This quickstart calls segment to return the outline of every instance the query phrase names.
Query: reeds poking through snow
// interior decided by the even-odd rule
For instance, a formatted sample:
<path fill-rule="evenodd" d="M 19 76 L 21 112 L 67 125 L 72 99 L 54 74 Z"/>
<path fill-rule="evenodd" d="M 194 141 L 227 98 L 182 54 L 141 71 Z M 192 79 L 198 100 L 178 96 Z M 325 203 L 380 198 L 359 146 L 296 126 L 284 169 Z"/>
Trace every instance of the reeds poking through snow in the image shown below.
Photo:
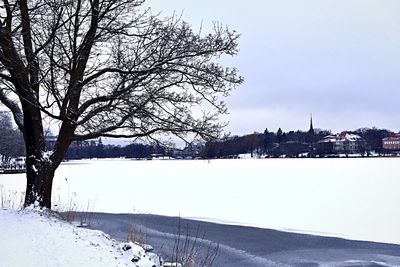
<path fill-rule="evenodd" d="M 210 267 L 214 266 L 214 262 L 217 257 L 219 249 L 219 244 L 214 243 L 205 239 L 205 233 L 201 233 L 199 224 L 195 229 L 191 229 L 188 223 L 186 226 L 182 226 L 181 219 L 179 218 L 177 229 L 177 231 L 175 234 L 175 240 L 172 253 L 172 257 L 170 261 L 178 265 L 175 266 L 190 267 Z"/>
<path fill-rule="evenodd" d="M 147 242 L 146 234 L 133 223 L 132 223 L 128 226 L 127 233 L 127 242 L 132 242 L 138 244 L 146 244 Z"/>
<path fill-rule="evenodd" d="M 169 246 L 172 250 L 166 251 L 166 255 L 162 255 L 160 259 L 160 266 L 167 267 L 211 267 L 215 266 L 215 261 L 218 255 L 219 249 L 219 244 L 217 244 L 205 239 L 205 233 L 201 233 L 200 224 L 196 227 L 190 227 L 190 224 L 182 225 L 181 217 L 179 218 L 175 233 L 166 235 L 171 235 L 173 239 L 173 243 Z M 138 225 L 133 222 L 127 227 L 127 241 L 132 242 L 144 248 L 148 252 L 152 251 L 153 247 L 147 244 L 147 235 L 140 225 Z"/>
<path fill-rule="evenodd" d="M 24 201 L 25 197 L 25 193 L 7 189 L 2 185 L 0 185 L 0 208 L 3 209 L 21 209 L 23 206 Z"/>
<path fill-rule="evenodd" d="M 93 212 L 95 204 L 89 201 L 88 201 L 85 207 L 82 207 L 77 204 L 77 198 L 78 194 L 75 192 L 70 192 L 69 182 L 67 178 L 65 178 L 65 185 L 67 188 L 67 195 L 61 197 L 60 188 L 58 188 L 53 201 L 53 211 L 57 212 L 63 220 L 72 223 L 76 223 L 77 226 L 82 227 L 88 227 L 94 219 L 94 214 Z"/>

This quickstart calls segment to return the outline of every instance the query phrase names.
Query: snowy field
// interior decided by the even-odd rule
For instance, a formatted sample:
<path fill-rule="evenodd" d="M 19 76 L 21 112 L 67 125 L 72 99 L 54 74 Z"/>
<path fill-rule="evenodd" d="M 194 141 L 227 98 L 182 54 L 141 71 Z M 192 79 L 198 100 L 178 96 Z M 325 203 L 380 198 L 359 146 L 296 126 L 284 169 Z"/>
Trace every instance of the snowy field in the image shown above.
<path fill-rule="evenodd" d="M 60 199 L 65 203 L 70 199 L 84 211 L 89 203 L 90 210 L 112 213 L 149 213 L 176 216 L 227 223 L 247 225 L 298 232 L 304 232 L 322 235 L 343 237 L 352 239 L 394 243 L 400 243 L 400 211 L 398 207 L 400 202 L 400 185 L 399 158 L 358 158 L 354 159 L 262 159 L 195 161 L 175 161 L 91 160 L 65 162 L 57 171 L 54 186 L 54 203 Z M 0 188 L 3 194 L 18 191 L 24 191 L 26 178 L 22 175 L 0 175 Z"/>

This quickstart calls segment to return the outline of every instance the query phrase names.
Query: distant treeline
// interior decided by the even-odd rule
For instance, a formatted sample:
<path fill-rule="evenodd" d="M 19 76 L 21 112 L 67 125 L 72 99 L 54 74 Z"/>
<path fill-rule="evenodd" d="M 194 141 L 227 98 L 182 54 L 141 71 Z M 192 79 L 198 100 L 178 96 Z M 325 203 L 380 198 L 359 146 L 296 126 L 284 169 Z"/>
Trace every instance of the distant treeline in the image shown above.
<path fill-rule="evenodd" d="M 25 153 L 25 149 L 24 144 L 23 137 L 21 133 L 18 129 L 14 128 L 12 122 L 11 118 L 8 114 L 4 112 L 0 112 L 0 162 L 9 162 L 13 158 L 15 158 L 19 156 L 23 156 Z"/>
<path fill-rule="evenodd" d="M 256 133 L 239 136 L 233 136 L 220 140 L 211 141 L 201 145 L 189 146 L 183 149 L 171 149 L 149 144 L 137 143 L 133 143 L 126 146 L 107 145 L 103 145 L 101 140 L 96 140 L 77 142 L 72 143 L 65 158 L 67 160 L 73 159 L 96 158 L 117 158 L 121 157 L 130 158 L 174 157 L 175 158 L 220 158 L 235 157 L 240 154 L 248 153 L 269 156 L 298 156 L 303 153 L 308 153 L 309 156 L 318 153 L 322 154 L 330 151 L 321 151 L 318 142 L 327 136 L 333 133 L 328 130 L 313 129 L 311 123 L 309 131 L 290 131 L 286 132 L 279 128 L 276 132 L 272 132 L 267 129 L 262 133 Z M 6 162 L 13 158 L 20 156 L 24 156 L 24 144 L 22 135 L 13 125 L 10 117 L 8 113 L 0 112 L 0 160 Z M 369 152 L 385 153 L 382 147 L 382 139 L 392 135 L 394 133 L 386 129 L 368 128 L 362 128 L 355 131 L 346 131 L 360 136 L 365 144 L 358 153 L 368 155 Z M 54 136 L 46 141 L 49 151 L 56 141 L 56 137 Z"/>
<path fill-rule="evenodd" d="M 240 136 L 233 136 L 220 140 L 211 141 L 195 147 L 187 147 L 183 149 L 169 149 L 154 145 L 133 143 L 126 146 L 104 145 L 100 142 L 91 141 L 87 142 L 75 143 L 70 147 L 66 156 L 65 160 L 91 158 L 117 158 L 121 157 L 142 159 L 155 157 L 190 158 L 231 158 L 241 154 L 249 153 L 253 156 L 258 155 L 265 155 L 276 157 L 283 155 L 295 157 L 302 153 L 310 153 L 311 157 L 314 153 L 324 154 L 324 151 L 318 151 L 317 143 L 325 137 L 333 133 L 328 130 L 322 130 L 318 129 L 310 131 L 294 131 L 284 132 L 280 128 L 275 132 L 271 132 L 267 129 L 262 133 L 256 133 Z M 362 151 L 357 151 L 366 155 L 370 152 L 384 153 L 382 146 L 382 139 L 391 135 L 391 131 L 385 129 L 369 128 L 364 128 L 354 131 L 346 131 L 358 135 L 365 141 Z"/>
<path fill-rule="evenodd" d="M 281 155 L 296 156 L 302 153 L 310 152 L 311 144 L 316 144 L 325 137 L 333 133 L 328 130 L 312 129 L 309 131 L 294 131 L 284 132 L 280 128 L 275 132 L 271 132 L 267 129 L 262 133 L 257 133 L 241 136 L 234 136 L 226 139 L 206 143 L 202 153 L 202 157 L 207 158 L 222 158 L 233 157 L 240 154 L 248 153 L 262 155 L 279 156 Z M 364 152 L 382 152 L 382 139 L 389 136 L 392 132 L 385 129 L 369 128 L 364 128 L 354 131 L 346 131 L 360 136 L 364 139 L 366 144 Z"/>
<path fill-rule="evenodd" d="M 69 149 L 65 157 L 66 160 L 82 159 L 95 158 L 133 158 L 142 159 L 149 158 L 155 155 L 168 155 L 169 153 L 167 150 L 159 146 L 150 145 L 146 144 L 138 144 L 134 143 L 126 146 L 104 145 L 100 142 L 88 142 L 82 143 L 74 143 Z"/>

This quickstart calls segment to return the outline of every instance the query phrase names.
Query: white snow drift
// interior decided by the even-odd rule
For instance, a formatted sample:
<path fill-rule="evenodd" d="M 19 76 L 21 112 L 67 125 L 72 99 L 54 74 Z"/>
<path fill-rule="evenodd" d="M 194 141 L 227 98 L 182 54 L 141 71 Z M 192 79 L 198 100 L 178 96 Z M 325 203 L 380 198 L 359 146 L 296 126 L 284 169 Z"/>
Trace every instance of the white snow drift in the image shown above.
<path fill-rule="evenodd" d="M 47 211 L 40 211 L 29 209 L 20 211 L 10 210 L 0 210 L 0 266 L 15 267 L 23 266 L 52 267 L 56 266 L 61 267 L 81 266 L 90 267 L 117 267 L 121 266 L 144 267 L 158 267 L 161 265 L 159 257 L 152 253 L 146 253 L 143 248 L 131 242 L 124 244 L 119 243 L 100 231 L 95 231 L 76 227 L 69 223 L 62 221 L 55 216 Z"/>

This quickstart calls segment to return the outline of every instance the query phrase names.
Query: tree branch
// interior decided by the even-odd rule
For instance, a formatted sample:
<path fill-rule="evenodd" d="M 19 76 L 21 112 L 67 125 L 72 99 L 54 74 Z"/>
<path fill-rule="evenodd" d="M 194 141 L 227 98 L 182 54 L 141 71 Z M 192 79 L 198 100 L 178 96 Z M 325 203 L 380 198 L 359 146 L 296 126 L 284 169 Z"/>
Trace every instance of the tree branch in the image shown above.
<path fill-rule="evenodd" d="M 19 2 L 21 11 L 22 27 L 22 34 L 24 45 L 24 49 L 26 57 L 28 64 L 28 69 L 30 77 L 30 82 L 35 95 L 34 97 L 38 102 L 39 86 L 39 63 L 34 53 L 33 48 L 32 38 L 31 31 L 31 24 L 28 7 L 27 0 L 20 0 Z"/>
<path fill-rule="evenodd" d="M 16 81 L 11 77 L 2 73 L 0 73 L 0 78 L 12 83 L 13 83 Z"/>
<path fill-rule="evenodd" d="M 22 112 L 20 108 L 17 103 L 8 98 L 2 89 L 0 89 L 0 101 L 12 112 L 14 119 L 14 120 L 18 127 L 21 132 L 24 132 L 23 125 L 23 117 Z"/>

